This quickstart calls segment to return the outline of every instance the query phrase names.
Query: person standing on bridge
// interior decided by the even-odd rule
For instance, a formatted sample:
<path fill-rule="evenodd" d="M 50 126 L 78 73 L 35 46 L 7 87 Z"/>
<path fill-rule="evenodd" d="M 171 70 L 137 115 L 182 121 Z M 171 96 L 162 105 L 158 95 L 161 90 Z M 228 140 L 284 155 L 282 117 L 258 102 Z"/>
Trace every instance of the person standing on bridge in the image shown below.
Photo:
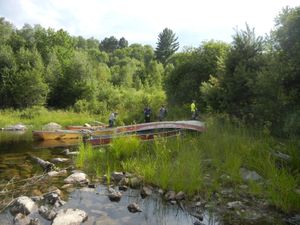
<path fill-rule="evenodd" d="M 164 119 L 167 115 L 167 110 L 164 105 L 162 105 L 159 110 L 159 113 L 158 117 L 159 121 L 163 121 Z"/>
<path fill-rule="evenodd" d="M 116 118 L 118 113 L 116 112 L 112 112 L 109 118 L 109 127 L 113 127 L 115 123 Z"/>
<path fill-rule="evenodd" d="M 195 102 L 195 100 L 193 100 L 191 104 L 191 108 L 192 120 L 196 120 L 197 112 L 197 108 Z"/>
<path fill-rule="evenodd" d="M 149 123 L 150 122 L 152 110 L 150 110 L 152 109 L 148 106 L 144 108 L 144 115 L 145 123 Z"/>

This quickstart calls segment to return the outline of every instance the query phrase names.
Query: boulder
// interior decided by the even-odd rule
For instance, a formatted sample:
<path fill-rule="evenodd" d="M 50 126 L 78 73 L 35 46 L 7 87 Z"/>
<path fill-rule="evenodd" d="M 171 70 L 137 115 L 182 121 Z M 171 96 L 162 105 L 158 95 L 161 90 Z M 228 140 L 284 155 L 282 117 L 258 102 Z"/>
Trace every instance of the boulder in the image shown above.
<path fill-rule="evenodd" d="M 164 190 L 162 189 L 158 189 L 158 193 L 161 195 L 165 194 L 164 193 Z"/>
<path fill-rule="evenodd" d="M 118 185 L 121 186 L 128 186 L 129 184 L 129 178 L 125 177 L 124 177 L 119 181 Z"/>
<path fill-rule="evenodd" d="M 39 214 L 44 218 L 48 220 L 53 220 L 57 214 L 57 212 L 56 211 L 52 209 L 52 210 L 49 209 L 45 206 L 41 206 L 38 211 L 39 211 Z"/>
<path fill-rule="evenodd" d="M 17 124 L 13 125 L 10 125 L 4 128 L 4 130 L 11 131 L 23 131 L 27 130 L 27 127 L 25 125 L 21 124 Z"/>
<path fill-rule="evenodd" d="M 142 212 L 142 211 L 138 205 L 137 203 L 132 203 L 127 206 L 127 207 L 129 211 L 129 212 L 134 213 L 138 212 Z"/>
<path fill-rule="evenodd" d="M 14 202 L 10 210 L 12 214 L 16 214 L 21 213 L 27 215 L 29 214 L 37 208 L 37 207 L 34 201 L 30 198 L 26 196 L 20 196 L 22 197 L 18 197 Z"/>
<path fill-rule="evenodd" d="M 186 199 L 185 198 L 185 193 L 182 191 L 181 191 L 177 193 L 175 197 L 176 200 L 179 201 Z"/>
<path fill-rule="evenodd" d="M 141 197 L 144 198 L 152 194 L 152 188 L 145 186 L 144 186 L 141 191 Z"/>
<path fill-rule="evenodd" d="M 125 173 L 121 172 L 115 172 L 117 171 L 111 173 L 111 175 L 112 179 L 117 183 L 121 181 L 123 177 L 124 179 L 125 177 Z"/>
<path fill-rule="evenodd" d="M 53 221 L 52 225 L 79 225 L 83 222 L 87 220 L 88 216 L 86 212 L 82 210 L 77 209 L 67 208 L 68 209 L 63 209 L 59 210 L 56 216 Z"/>
<path fill-rule="evenodd" d="M 142 179 L 137 177 L 133 177 L 129 179 L 129 184 L 131 188 L 136 189 L 140 187 L 142 183 Z"/>
<path fill-rule="evenodd" d="M 51 122 L 47 124 L 42 127 L 42 130 L 53 131 L 57 130 L 62 128 L 62 126 L 54 122 Z"/>
<path fill-rule="evenodd" d="M 29 225 L 30 223 L 30 218 L 27 216 L 21 213 L 18 213 L 14 218 L 13 220 L 13 224 L 16 225 Z"/>
<path fill-rule="evenodd" d="M 64 180 L 65 183 L 72 184 L 85 184 L 89 183 L 89 181 L 86 174 L 81 172 L 75 172 L 65 179 Z"/>
<path fill-rule="evenodd" d="M 244 168 L 240 168 L 240 174 L 243 180 L 246 181 L 258 181 L 262 179 L 262 178 L 257 172 L 248 170 L 249 169 Z"/>
<path fill-rule="evenodd" d="M 174 191 L 168 191 L 165 195 L 165 199 L 168 201 L 172 201 L 175 200 L 176 194 Z"/>
<path fill-rule="evenodd" d="M 122 197 L 122 193 L 118 191 L 114 190 L 116 189 L 110 188 L 108 189 L 109 193 L 108 196 L 110 200 L 116 202 L 120 201 L 121 197 Z"/>
<path fill-rule="evenodd" d="M 60 197 L 61 196 L 57 193 L 55 192 L 52 192 L 48 193 L 44 195 L 44 199 L 47 204 L 54 205 L 56 202 L 61 200 Z"/>

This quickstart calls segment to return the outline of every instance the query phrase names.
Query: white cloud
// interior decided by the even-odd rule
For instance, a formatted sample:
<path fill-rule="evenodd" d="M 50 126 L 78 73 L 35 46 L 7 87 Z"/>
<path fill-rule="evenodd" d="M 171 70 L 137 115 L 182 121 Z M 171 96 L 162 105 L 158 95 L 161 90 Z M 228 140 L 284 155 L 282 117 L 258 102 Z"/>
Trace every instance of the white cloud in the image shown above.
<path fill-rule="evenodd" d="M 42 1 L 38 0 L 11 0 L 13 1 L 0 0 L 0 15 L 5 17 L 20 28 L 24 23 L 35 24 L 40 24 L 45 28 L 51 27 L 57 29 L 63 28 L 73 35 L 81 35 L 85 37 L 94 37 L 101 40 L 106 37 L 113 35 L 119 38 L 123 36 L 131 43 L 137 43 L 150 44 L 155 46 L 158 34 L 166 27 L 172 29 L 179 37 L 180 45 L 197 46 L 204 40 L 214 39 L 219 40 L 230 41 L 236 27 L 244 29 L 246 21 L 251 27 L 255 27 L 257 34 L 262 35 L 269 32 L 274 24 L 274 18 L 284 6 L 288 5 L 292 7 L 299 5 L 298 0 L 243 0 L 208 0 L 162 0 L 84 0 L 46 0 Z"/>

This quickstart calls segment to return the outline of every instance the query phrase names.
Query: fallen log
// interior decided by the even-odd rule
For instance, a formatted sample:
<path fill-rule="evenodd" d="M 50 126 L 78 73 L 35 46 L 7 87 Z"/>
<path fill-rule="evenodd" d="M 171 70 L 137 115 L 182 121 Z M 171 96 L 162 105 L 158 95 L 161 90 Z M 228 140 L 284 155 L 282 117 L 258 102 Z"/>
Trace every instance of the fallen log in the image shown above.
<path fill-rule="evenodd" d="M 28 154 L 28 155 L 31 159 L 37 163 L 43 168 L 44 172 L 49 172 L 55 169 L 55 164 L 52 163 L 48 161 L 46 161 L 38 157 Z"/>

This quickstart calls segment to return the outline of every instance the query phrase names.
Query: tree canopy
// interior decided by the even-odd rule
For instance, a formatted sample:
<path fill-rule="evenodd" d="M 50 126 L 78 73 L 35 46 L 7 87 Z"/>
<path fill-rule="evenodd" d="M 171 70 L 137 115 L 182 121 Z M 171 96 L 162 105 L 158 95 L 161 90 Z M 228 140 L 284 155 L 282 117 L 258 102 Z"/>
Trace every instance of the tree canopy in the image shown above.
<path fill-rule="evenodd" d="M 161 104 L 169 102 L 171 106 L 185 108 L 194 98 L 202 112 L 223 113 L 252 125 L 269 129 L 278 135 L 300 135 L 300 7 L 283 9 L 277 17 L 273 31 L 266 37 L 256 37 L 255 30 L 246 25 L 245 30 L 236 30 L 231 44 L 213 40 L 200 43 L 199 47 L 183 48 L 182 52 L 176 52 L 180 46 L 176 35 L 171 29 L 165 28 L 158 36 L 157 46 L 155 50 L 151 46 L 135 43 L 130 45 L 124 37 L 118 39 L 114 36 L 106 37 L 100 41 L 92 37 L 87 39 L 81 36 L 74 37 L 64 30 L 46 29 L 39 25 L 25 24 L 21 29 L 17 29 L 3 18 L 0 19 L 0 108 L 27 108 L 35 105 L 62 109 L 71 108 L 77 111 L 88 111 L 94 113 L 108 114 L 112 110 L 122 111 L 123 122 L 142 121 L 142 109 L 145 104 L 151 104 L 155 112 Z"/>

